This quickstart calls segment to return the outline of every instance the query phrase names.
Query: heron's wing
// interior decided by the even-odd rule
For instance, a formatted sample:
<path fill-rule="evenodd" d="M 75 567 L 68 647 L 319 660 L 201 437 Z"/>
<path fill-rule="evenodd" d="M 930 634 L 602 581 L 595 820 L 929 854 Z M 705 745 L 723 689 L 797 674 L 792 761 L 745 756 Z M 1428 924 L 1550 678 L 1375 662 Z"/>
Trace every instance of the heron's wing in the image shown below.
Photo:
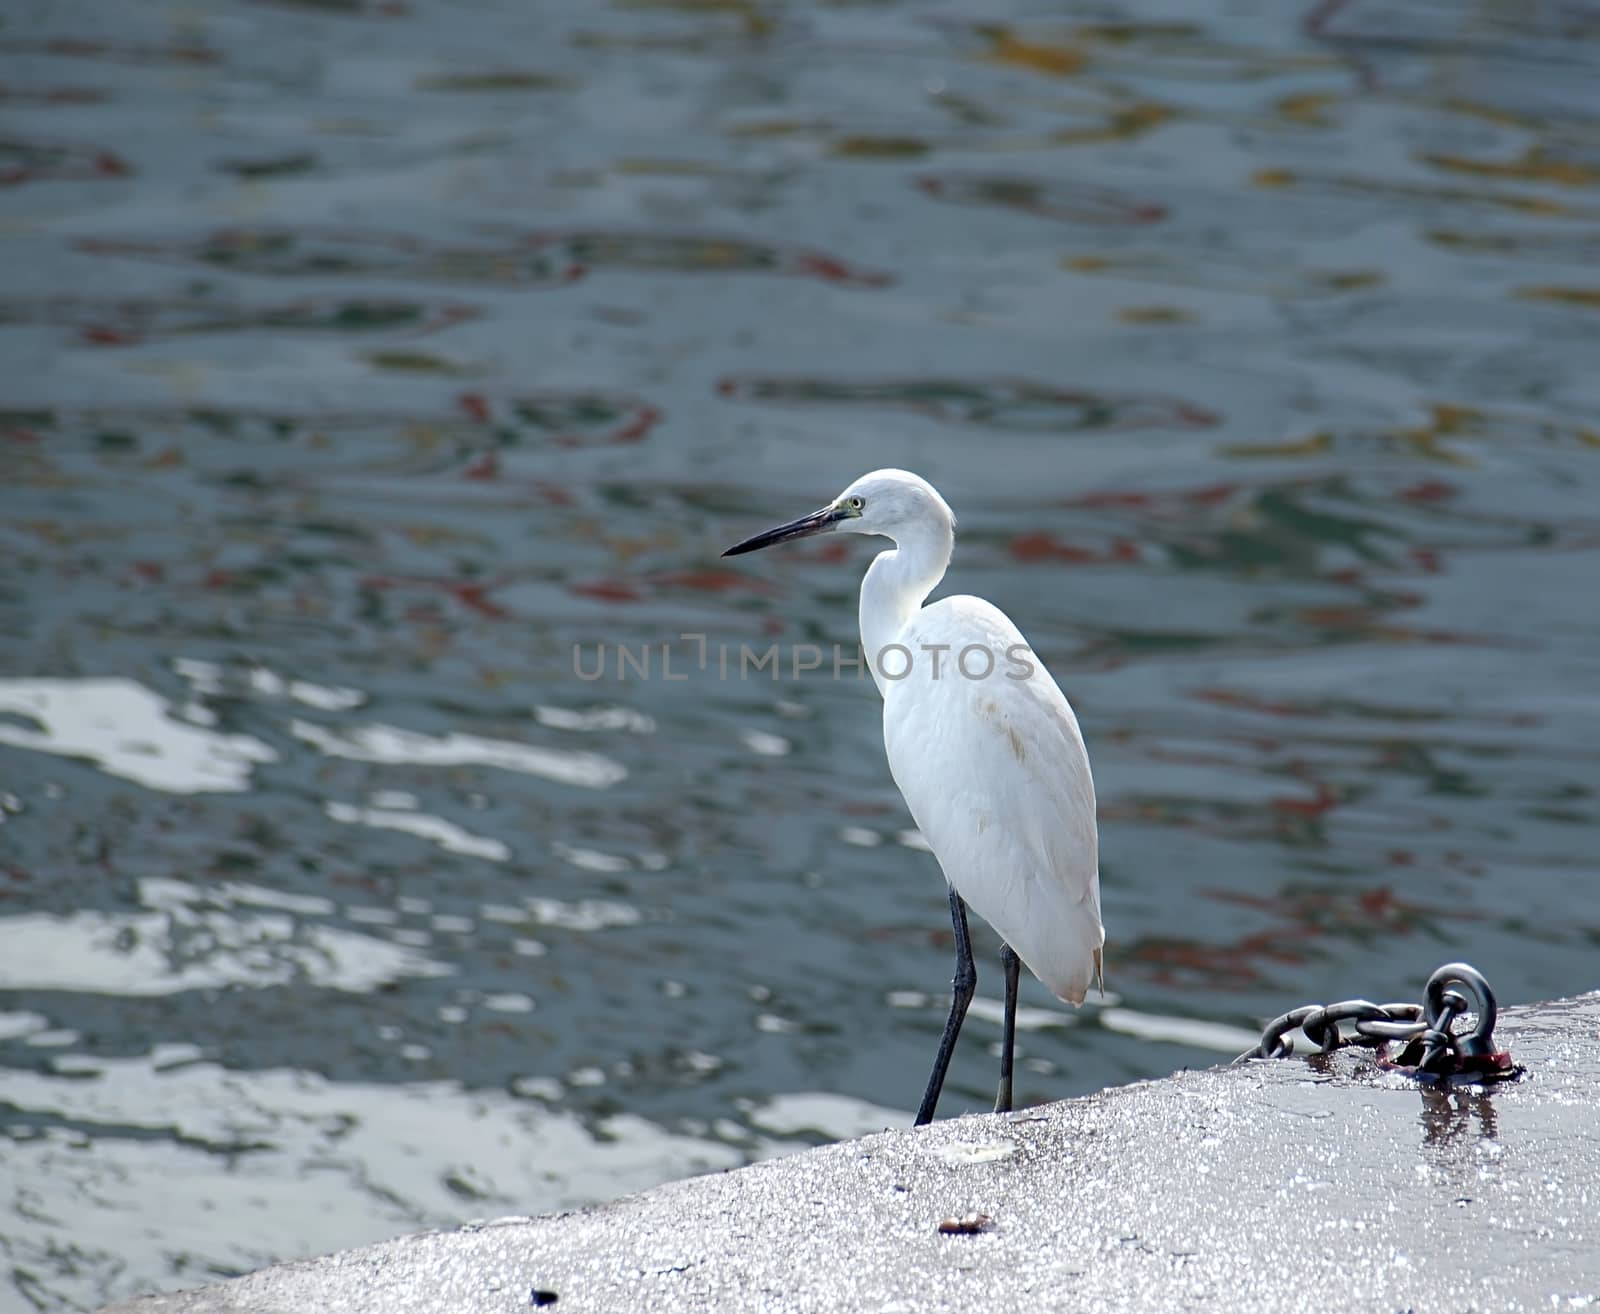
<path fill-rule="evenodd" d="M 908 676 L 888 684 L 885 699 L 885 741 L 891 772 L 952 887 L 992 926 L 1058 997 L 1080 1003 L 1097 968 L 1104 937 L 1100 915 L 1094 790 L 1088 759 L 1075 715 L 1061 691 L 1004 613 L 981 599 L 954 596 L 924 609 L 907 624 L 899 639 L 913 654 Z M 935 679 L 931 645 L 948 645 Z M 986 663 L 976 648 L 987 648 L 996 660 L 991 673 L 979 679 Z"/>

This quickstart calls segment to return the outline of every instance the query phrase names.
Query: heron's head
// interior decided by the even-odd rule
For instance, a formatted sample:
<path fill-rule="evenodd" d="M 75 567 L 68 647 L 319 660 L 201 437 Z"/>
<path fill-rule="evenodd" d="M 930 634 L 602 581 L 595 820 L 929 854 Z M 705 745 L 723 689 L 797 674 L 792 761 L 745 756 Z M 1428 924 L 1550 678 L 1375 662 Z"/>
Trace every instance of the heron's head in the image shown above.
<path fill-rule="evenodd" d="M 746 539 L 723 552 L 723 556 L 739 555 L 788 540 L 836 531 L 885 536 L 899 541 L 908 534 L 930 530 L 946 535 L 955 527 L 955 517 L 939 493 L 925 479 L 904 470 L 881 469 L 862 476 L 849 485 L 831 503 L 803 517 Z"/>

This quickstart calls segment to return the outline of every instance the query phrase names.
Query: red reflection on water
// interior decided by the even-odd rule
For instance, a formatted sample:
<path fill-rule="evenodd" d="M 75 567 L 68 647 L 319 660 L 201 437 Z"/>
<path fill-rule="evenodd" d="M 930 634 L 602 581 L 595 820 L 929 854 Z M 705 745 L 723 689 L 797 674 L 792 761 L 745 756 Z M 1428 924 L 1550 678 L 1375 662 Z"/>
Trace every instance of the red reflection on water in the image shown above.
<path fill-rule="evenodd" d="M 1115 960 L 1140 971 L 1153 983 L 1170 986 L 1191 983 L 1197 976 L 1213 987 L 1244 988 L 1264 980 L 1264 972 L 1251 960 L 1263 960 L 1283 964 L 1297 964 L 1306 960 L 1306 952 L 1285 943 L 1283 934 L 1276 931 L 1265 931 L 1242 937 L 1230 943 L 1210 944 L 1167 938 L 1146 938 L 1122 947 Z"/>
<path fill-rule="evenodd" d="M 1134 797 L 1100 805 L 1102 823 L 1124 823 L 1189 830 L 1216 838 L 1240 841 L 1265 841 L 1296 848 L 1320 847 L 1325 844 L 1324 818 L 1342 803 L 1344 797 L 1336 791 L 1319 789 L 1311 800 L 1285 796 L 1276 797 L 1257 805 L 1195 798 Z"/>
<path fill-rule="evenodd" d="M 1167 208 L 1157 203 L 1137 200 L 1108 189 L 1041 179 L 1013 176 L 948 174 L 920 176 L 913 184 L 933 198 L 953 204 L 1003 207 L 1047 219 L 1084 223 L 1128 226 L 1154 223 L 1166 217 Z"/>
<path fill-rule="evenodd" d="M 416 591 L 442 593 L 464 608 L 487 619 L 496 620 L 508 619 L 512 614 L 489 596 L 492 589 L 499 586 L 498 582 L 492 583 L 434 578 L 375 575 L 362 578 L 359 588 L 364 592 Z"/>
<path fill-rule="evenodd" d="M 1139 545 L 1132 540 L 1119 538 L 1102 547 L 1083 547 L 1073 544 L 1063 543 L 1048 533 L 1036 532 L 1015 536 L 1010 543 L 1010 553 L 1017 560 L 1025 562 L 1053 561 L 1087 565 L 1132 564 L 1141 562 L 1145 557 Z"/>
<path fill-rule="evenodd" d="M 222 52 L 203 46 L 184 44 L 161 46 L 121 45 L 83 38 L 58 37 L 42 39 L 21 38 L 0 41 L 0 52 L 94 59 L 133 63 L 216 64 L 222 61 Z"/>
<path fill-rule="evenodd" d="M 481 422 L 487 422 L 490 418 L 491 412 L 488 400 L 478 393 L 463 393 L 458 396 L 457 403 L 461 408 L 471 419 Z"/>
<path fill-rule="evenodd" d="M 1064 500 L 1061 505 L 1068 508 L 1091 510 L 1131 510 L 1159 517 L 1186 514 L 1190 508 L 1216 506 L 1226 502 L 1248 486 L 1237 482 L 1228 482 L 1187 489 L 1165 491 L 1109 490 L 1097 491 Z"/>
<path fill-rule="evenodd" d="M 609 602 L 628 603 L 685 592 L 716 595 L 745 594 L 770 595 L 777 588 L 772 583 L 747 572 L 710 568 L 699 570 L 655 573 L 629 579 L 611 578 L 570 584 L 568 590 L 575 594 Z"/>
<path fill-rule="evenodd" d="M 615 443 L 637 442 L 643 438 L 661 417 L 661 412 L 653 407 L 646 406 L 641 408 L 636 416 L 632 421 L 613 431 L 610 440 Z"/>
<path fill-rule="evenodd" d="M 544 252 L 554 247 L 580 270 L 607 269 L 693 273 L 760 272 L 816 278 L 849 287 L 880 288 L 894 282 L 891 274 L 855 266 L 836 256 L 810 249 L 714 234 L 686 234 L 576 229 L 529 234 L 520 240 L 521 248 Z"/>
<path fill-rule="evenodd" d="M 44 145 L 8 140 L 0 143 L 0 186 L 12 186 L 41 181 L 88 181 L 127 177 L 133 173 L 132 167 L 117 153 L 108 149 L 70 145 Z"/>
<path fill-rule="evenodd" d="M 886 273 L 857 270 L 832 257 L 813 252 L 800 252 L 792 258 L 792 272 L 817 277 L 827 281 L 850 285 L 873 287 L 886 286 L 893 282 L 893 277 Z"/>
<path fill-rule="evenodd" d="M 471 392 L 458 395 L 455 403 L 470 420 L 479 423 L 529 424 L 547 433 L 554 445 L 572 448 L 636 443 L 642 441 L 665 416 L 661 408 L 626 394 L 545 392 L 519 395 L 496 401 L 481 393 Z M 487 478 L 493 475 L 482 474 L 468 477 Z"/>
<path fill-rule="evenodd" d="M 651 584 L 665 590 L 683 590 L 718 594 L 732 592 L 769 592 L 771 587 L 747 573 L 718 569 L 705 569 L 652 576 Z"/>
<path fill-rule="evenodd" d="M 1439 479 L 1428 479 L 1407 487 L 1397 490 L 1396 496 L 1405 501 L 1422 504 L 1437 503 L 1449 500 L 1458 496 L 1458 490 L 1454 486 Z"/>
<path fill-rule="evenodd" d="M 624 603 L 640 601 L 644 597 L 637 585 L 631 582 L 618 580 L 602 580 L 569 585 L 569 590 L 576 595 L 593 598 L 600 601 Z"/>
<path fill-rule="evenodd" d="M 1231 890 L 1210 889 L 1199 891 L 1203 896 L 1221 902 L 1253 908 L 1282 919 L 1297 935 L 1363 935 L 1376 929 L 1405 935 L 1445 920 L 1468 921 L 1482 920 L 1482 914 L 1446 904 L 1429 904 L 1405 898 L 1387 884 L 1362 888 L 1291 888 L 1267 895 Z"/>
<path fill-rule="evenodd" d="M 1407 899 L 1387 885 L 1350 888 L 1291 888 L 1267 895 L 1234 890 L 1205 889 L 1198 892 L 1202 897 L 1268 914 L 1276 923 L 1229 941 L 1211 944 L 1166 937 L 1149 937 L 1124 947 L 1118 957 L 1161 985 L 1176 986 L 1193 985 L 1197 978 L 1207 987 L 1246 988 L 1264 980 L 1268 964 L 1301 964 L 1318 953 L 1317 944 L 1333 939 L 1366 939 L 1376 934 L 1405 936 L 1434 929 L 1440 922 L 1482 920 L 1477 913 L 1444 904 L 1427 904 Z"/>

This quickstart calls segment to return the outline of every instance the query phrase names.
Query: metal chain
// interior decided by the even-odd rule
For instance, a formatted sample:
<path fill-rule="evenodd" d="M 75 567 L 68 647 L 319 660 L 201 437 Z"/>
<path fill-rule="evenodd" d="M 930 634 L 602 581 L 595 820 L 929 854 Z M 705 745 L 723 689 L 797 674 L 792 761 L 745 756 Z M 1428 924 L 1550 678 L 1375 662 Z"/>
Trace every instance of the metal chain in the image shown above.
<path fill-rule="evenodd" d="M 1391 1003 L 1381 1005 L 1358 999 L 1327 1005 L 1304 1005 L 1269 1021 L 1257 1046 L 1234 1061 L 1292 1057 L 1295 1046 L 1289 1034 L 1298 1028 L 1325 1054 L 1346 1046 L 1363 1046 L 1377 1050 L 1379 1064 L 1426 1082 L 1470 1074 L 1473 1080 L 1499 1080 L 1519 1074 L 1508 1054 L 1494 1050 L 1493 1030 L 1499 1015 L 1495 997 L 1484 976 L 1465 962 L 1441 965 L 1428 980 L 1423 1004 Z M 1455 1023 L 1476 1004 L 1476 1023 L 1469 1031 L 1455 1032 Z M 1392 1061 L 1388 1056 L 1387 1045 L 1399 1041 L 1403 1047 Z M 1451 987 L 1464 986 L 1473 999 Z"/>

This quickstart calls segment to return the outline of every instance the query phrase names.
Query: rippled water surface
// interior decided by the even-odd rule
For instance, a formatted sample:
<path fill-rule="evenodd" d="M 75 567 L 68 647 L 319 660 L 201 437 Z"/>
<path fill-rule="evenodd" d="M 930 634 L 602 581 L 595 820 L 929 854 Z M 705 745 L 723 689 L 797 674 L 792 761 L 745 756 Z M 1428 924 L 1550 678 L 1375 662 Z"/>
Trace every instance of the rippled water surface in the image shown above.
<path fill-rule="evenodd" d="M 871 681 L 829 670 L 737 673 L 742 649 L 855 643 L 854 589 L 872 548 L 836 539 L 724 563 L 723 545 L 813 507 L 873 465 L 907 465 L 937 482 L 962 519 L 950 588 L 988 595 L 1016 617 L 1079 708 L 1100 785 L 1108 993 L 1075 1014 L 1026 984 L 1019 1098 L 1038 1102 L 1225 1058 L 1264 1017 L 1307 999 L 1415 997 L 1432 966 L 1468 957 L 1514 1002 L 1595 987 L 1600 694 L 1600 11 L 1570 2 L 1007 4 L 289 0 L 160 5 L 14 4 L 0 26 L 0 360 L 0 1256 L 0 1308 L 66 1310 L 436 1224 L 567 1206 L 908 1119 L 941 1028 L 951 951 L 942 884 L 887 775 Z M 977 1000 L 944 1111 L 982 1108 L 993 1090 L 998 974 L 985 928 Z"/>

